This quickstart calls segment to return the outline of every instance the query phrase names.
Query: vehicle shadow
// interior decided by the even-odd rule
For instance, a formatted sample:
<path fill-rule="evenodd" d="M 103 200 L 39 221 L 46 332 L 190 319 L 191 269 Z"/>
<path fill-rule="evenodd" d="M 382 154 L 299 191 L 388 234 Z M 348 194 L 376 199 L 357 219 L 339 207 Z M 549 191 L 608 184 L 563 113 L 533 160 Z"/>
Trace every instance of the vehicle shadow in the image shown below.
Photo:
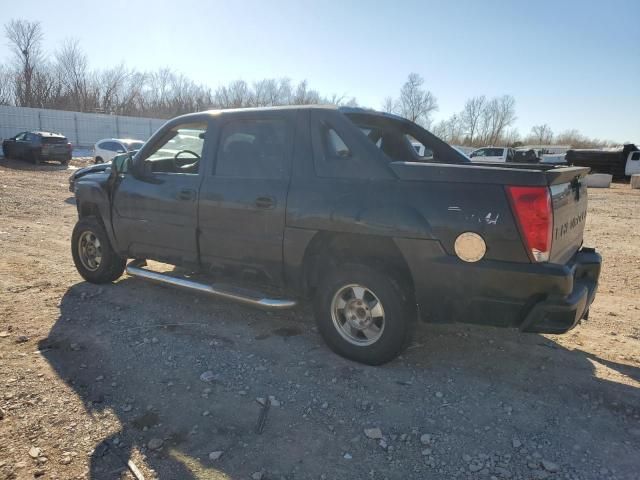
<path fill-rule="evenodd" d="M 429 419 L 431 429 L 446 428 L 447 407 L 464 408 L 465 421 L 475 425 L 491 419 L 495 405 L 544 405 L 533 419 L 525 407 L 510 419 L 513 431 L 525 432 L 548 428 L 545 412 L 551 409 L 554 416 L 573 415 L 575 407 L 594 401 L 598 408 L 633 417 L 640 412 L 640 389 L 596 377 L 593 362 L 599 362 L 638 381 L 640 369 L 603 360 L 581 350 L 568 350 L 542 336 L 495 329 L 460 326 L 420 326 L 415 342 L 401 358 L 382 367 L 365 367 L 338 357 L 324 346 L 305 308 L 275 315 L 126 277 L 115 284 L 100 287 L 82 282 L 68 288 L 60 303 L 60 316 L 39 349 L 58 375 L 73 389 L 93 418 L 112 411 L 121 425 L 94 447 L 90 468 L 90 479 L 112 478 L 137 451 L 145 455 L 145 463 L 161 478 L 248 478 L 256 471 L 266 472 L 265 478 L 293 478 L 298 471 L 314 478 L 360 478 L 341 457 L 354 434 L 362 436 L 361 418 L 404 433 L 419 421 L 412 411 L 435 410 Z M 286 402 L 286 408 L 270 407 L 264 436 L 255 431 L 262 408 L 254 399 L 273 395 Z M 360 398 L 375 395 L 392 399 L 386 404 L 376 404 L 375 419 L 361 409 Z M 375 468 L 396 479 L 402 467 L 385 461 Z M 624 433 L 614 430 L 602 433 L 602 441 L 620 441 Z M 316 403 L 316 398 L 328 398 L 326 411 Z M 210 452 L 224 452 L 218 460 L 209 458 Z M 583 426 L 587 436 L 591 419 L 585 418 Z M 212 372 L 206 382 L 201 379 L 202 372 Z M 410 473 L 411 459 L 404 464 Z"/>
<path fill-rule="evenodd" d="M 42 161 L 37 166 L 30 161 L 4 157 L 0 157 L 0 165 L 15 170 L 33 171 L 42 170 L 46 171 L 49 170 L 70 170 L 69 165 L 62 165 L 57 161 Z"/>

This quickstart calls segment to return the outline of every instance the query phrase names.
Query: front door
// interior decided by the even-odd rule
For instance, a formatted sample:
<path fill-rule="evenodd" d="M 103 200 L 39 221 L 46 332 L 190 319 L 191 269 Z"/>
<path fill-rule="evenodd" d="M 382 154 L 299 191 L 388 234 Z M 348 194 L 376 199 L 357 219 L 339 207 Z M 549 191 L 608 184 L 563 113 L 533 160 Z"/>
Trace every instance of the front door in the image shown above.
<path fill-rule="evenodd" d="M 27 157 L 28 149 L 27 147 L 29 143 L 28 140 L 28 132 L 23 132 L 15 137 L 13 145 L 11 151 L 12 156 L 15 158 L 19 158 L 26 159 Z"/>
<path fill-rule="evenodd" d="M 283 238 L 292 149 L 293 128 L 296 112 L 270 112 L 266 114 L 247 113 L 242 115 L 234 114 L 233 119 L 225 121 L 223 114 L 220 118 L 215 167 L 204 178 L 200 193 L 199 214 L 201 259 L 204 264 L 216 269 L 221 267 L 226 271 L 249 274 L 259 281 L 263 280 L 277 284 L 283 281 Z"/>
<path fill-rule="evenodd" d="M 136 175 L 128 172 L 115 188 L 113 203 L 113 219 L 118 245 L 127 250 L 130 257 L 152 259 L 179 265 L 198 263 L 197 244 L 197 215 L 198 193 L 206 159 L 206 135 L 209 122 L 191 120 L 181 124 L 171 124 L 158 133 L 149 148 L 144 148 L 135 159 L 137 164 Z"/>

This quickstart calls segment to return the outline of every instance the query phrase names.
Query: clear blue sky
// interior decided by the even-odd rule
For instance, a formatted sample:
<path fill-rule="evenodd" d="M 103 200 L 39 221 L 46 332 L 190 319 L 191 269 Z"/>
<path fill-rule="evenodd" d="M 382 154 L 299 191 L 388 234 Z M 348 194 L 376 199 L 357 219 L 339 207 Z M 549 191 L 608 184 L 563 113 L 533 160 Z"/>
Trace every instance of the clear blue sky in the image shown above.
<path fill-rule="evenodd" d="M 411 71 L 421 74 L 441 105 L 436 120 L 460 110 L 468 96 L 512 94 L 515 98 L 518 118 L 516 125 L 525 136 L 533 124 L 548 123 L 556 133 L 573 127 L 588 135 L 620 141 L 640 141 L 640 1 L 545 0 L 529 1 L 413 1 L 307 0 L 149 1 L 21 0 L 2 3 L 2 18 L 38 19 L 43 25 L 47 49 L 52 52 L 66 36 L 78 38 L 89 56 L 92 69 L 122 63 L 145 71 L 166 65 L 212 87 L 236 79 L 251 81 L 267 77 L 289 77 L 296 81 L 307 78 L 311 86 L 325 94 L 338 93 L 356 97 L 360 104 L 378 109 L 386 96 L 395 95 Z M 8 57 L 6 42 L 0 43 L 0 60 Z"/>

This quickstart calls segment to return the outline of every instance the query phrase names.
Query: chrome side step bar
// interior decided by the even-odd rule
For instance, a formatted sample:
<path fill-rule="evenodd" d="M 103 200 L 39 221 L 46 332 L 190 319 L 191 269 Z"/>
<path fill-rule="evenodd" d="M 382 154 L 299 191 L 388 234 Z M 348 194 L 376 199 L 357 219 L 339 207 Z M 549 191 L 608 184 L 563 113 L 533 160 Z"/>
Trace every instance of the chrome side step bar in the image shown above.
<path fill-rule="evenodd" d="M 207 294 L 213 296 L 267 310 L 282 310 L 292 308 L 296 306 L 297 302 L 293 300 L 267 298 L 258 292 L 245 291 L 235 290 L 227 286 L 213 284 L 209 285 L 182 278 L 179 278 L 145 269 L 146 264 L 146 260 L 133 260 L 126 266 L 126 271 L 129 275 L 146 279 L 158 283 Z"/>

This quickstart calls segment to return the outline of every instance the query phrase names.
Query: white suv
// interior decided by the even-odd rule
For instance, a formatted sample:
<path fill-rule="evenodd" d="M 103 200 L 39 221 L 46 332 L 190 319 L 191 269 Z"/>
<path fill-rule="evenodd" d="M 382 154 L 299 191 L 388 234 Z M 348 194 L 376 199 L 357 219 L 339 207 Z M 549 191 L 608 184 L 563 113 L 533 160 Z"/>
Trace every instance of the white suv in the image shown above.
<path fill-rule="evenodd" d="M 94 147 L 94 160 L 96 164 L 106 162 L 110 162 L 116 155 L 134 150 L 138 150 L 143 146 L 144 142 L 139 140 L 131 139 L 104 139 L 97 142 Z"/>

